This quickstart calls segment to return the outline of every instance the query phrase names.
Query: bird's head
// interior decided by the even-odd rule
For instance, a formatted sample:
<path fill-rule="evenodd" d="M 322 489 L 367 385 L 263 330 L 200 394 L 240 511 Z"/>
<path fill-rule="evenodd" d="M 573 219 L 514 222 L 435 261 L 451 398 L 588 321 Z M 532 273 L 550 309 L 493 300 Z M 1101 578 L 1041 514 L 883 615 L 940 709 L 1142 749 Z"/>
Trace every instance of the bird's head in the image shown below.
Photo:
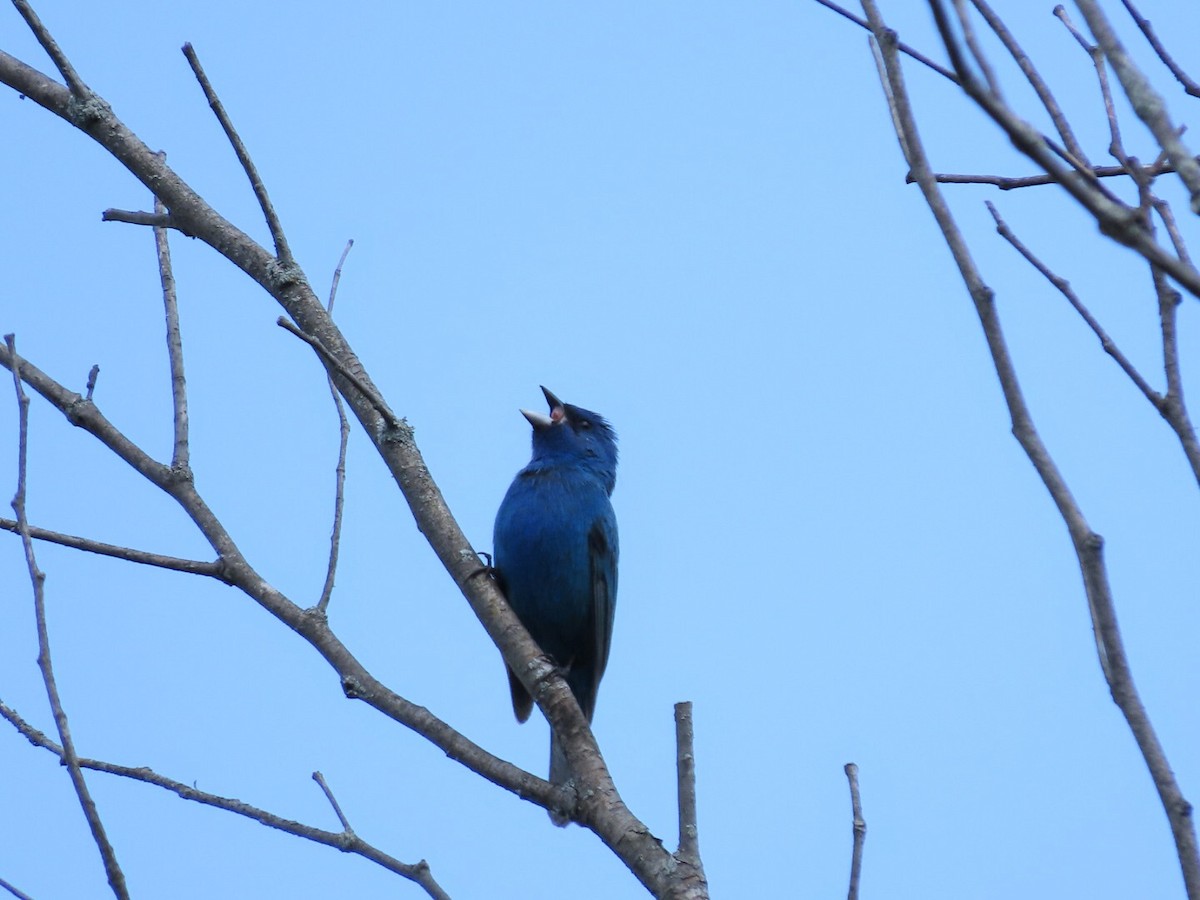
<path fill-rule="evenodd" d="M 576 461 L 595 469 L 606 477 L 611 492 L 615 477 L 617 458 L 616 435 L 609 423 L 598 414 L 561 401 L 549 390 L 541 387 L 549 406 L 549 414 L 544 414 L 522 409 L 522 413 L 533 428 L 532 443 L 534 460 L 547 462 L 564 461 Z"/>

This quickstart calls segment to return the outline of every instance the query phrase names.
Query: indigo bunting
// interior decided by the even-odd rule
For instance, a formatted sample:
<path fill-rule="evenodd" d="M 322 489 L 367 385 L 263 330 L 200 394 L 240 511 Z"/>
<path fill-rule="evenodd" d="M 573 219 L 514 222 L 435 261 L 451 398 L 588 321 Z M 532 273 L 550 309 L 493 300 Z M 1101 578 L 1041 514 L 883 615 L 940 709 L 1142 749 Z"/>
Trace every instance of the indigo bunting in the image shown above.
<path fill-rule="evenodd" d="M 515 477 L 497 513 L 493 535 L 495 573 L 508 602 L 538 645 L 558 665 L 589 723 L 593 718 L 599 682 L 606 668 L 613 626 L 617 586 L 618 537 L 616 520 L 609 498 L 615 486 L 617 458 L 616 435 L 606 420 L 592 412 L 563 402 L 543 386 L 550 414 L 521 411 L 532 427 L 532 460 Z M 519 723 L 528 719 L 534 701 L 512 671 L 508 670 L 513 707 Z M 555 735 L 551 736 L 550 782 L 564 785 L 570 778 L 569 766 Z M 566 821 L 551 813 L 556 824 L 565 825 Z"/>

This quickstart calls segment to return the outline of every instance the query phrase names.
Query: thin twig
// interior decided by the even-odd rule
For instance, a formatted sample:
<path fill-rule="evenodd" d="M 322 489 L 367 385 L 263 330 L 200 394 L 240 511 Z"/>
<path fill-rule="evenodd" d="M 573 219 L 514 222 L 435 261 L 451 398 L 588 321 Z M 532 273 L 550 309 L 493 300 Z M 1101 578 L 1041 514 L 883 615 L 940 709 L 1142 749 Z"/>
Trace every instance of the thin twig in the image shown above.
<path fill-rule="evenodd" d="M 872 0 L 862 0 L 885 62 L 885 92 L 905 132 L 901 144 L 909 154 L 907 162 L 918 183 L 953 256 L 977 310 L 1012 421 L 1013 433 L 1033 464 L 1065 522 L 1080 565 L 1101 667 L 1115 703 L 1123 713 L 1150 771 L 1173 831 L 1189 899 L 1200 900 L 1200 859 L 1197 855 L 1190 805 L 1183 796 L 1135 686 L 1121 636 L 1103 554 L 1103 538 L 1091 528 L 1037 432 L 1022 393 L 996 312 L 993 292 L 982 279 L 963 238 L 932 175 L 917 129 L 893 41 Z M 938 13 L 939 0 L 931 0 L 943 41 L 953 41 Z"/>
<path fill-rule="evenodd" d="M 171 261 L 167 228 L 156 225 L 154 232 L 159 271 L 163 294 L 173 407 L 173 427 L 174 435 L 172 459 L 172 468 L 185 474 L 190 469 L 188 428 L 189 424 L 187 395 L 176 288 Z M 165 215 L 167 211 L 161 199 L 156 196 L 154 200 L 155 214 Z"/>
<path fill-rule="evenodd" d="M 1177 128 L 1171 121 L 1162 98 L 1146 77 L 1129 58 L 1123 45 L 1095 0 L 1076 0 L 1077 6 L 1087 22 L 1090 30 L 1115 72 L 1135 113 L 1151 131 L 1159 145 L 1175 165 L 1179 178 L 1190 193 L 1192 211 L 1200 215 L 1200 165 L 1182 142 Z M 1196 889 L 1200 893 L 1200 882 Z"/>
<path fill-rule="evenodd" d="M 354 836 L 355 832 L 349 823 L 339 804 L 328 785 L 323 775 L 320 771 L 316 771 L 312 773 L 312 779 L 318 783 L 338 818 L 343 827 L 344 833 L 349 836 Z"/>
<path fill-rule="evenodd" d="M 939 33 L 958 72 L 962 88 L 1007 134 L 1014 145 L 1047 173 L 1093 216 L 1104 234 L 1137 252 L 1150 262 L 1160 265 L 1182 286 L 1200 299 L 1200 272 L 1170 254 L 1147 233 L 1138 211 L 1129 207 L 1096 182 L 1090 171 L 1082 173 L 1062 165 L 1061 158 L 1069 158 L 1065 150 L 1060 152 L 1036 129 L 995 98 L 977 82 L 965 64 L 942 0 L 930 0 Z"/>
<path fill-rule="evenodd" d="M 28 531 L 33 540 L 41 540 L 84 551 L 140 564 L 214 578 L 229 583 L 220 562 L 209 562 L 168 556 L 106 543 L 72 535 L 65 534 L 34 526 L 28 526 Z M 17 521 L 0 517 L 0 530 L 21 534 Z"/>
<path fill-rule="evenodd" d="M 316 351 L 328 368 L 331 368 L 348 381 L 368 400 L 389 428 L 395 428 L 401 422 L 391 411 L 378 393 L 348 369 L 317 340 L 304 333 L 291 321 L 282 316 L 277 319 L 278 325 L 307 343 Z"/>
<path fill-rule="evenodd" d="M 194 236 L 173 217 L 168 214 L 110 208 L 102 211 L 102 222 L 115 222 L 156 227 L 173 228 L 188 236 Z"/>
<path fill-rule="evenodd" d="M 65 54 L 26 0 L 13 0 L 14 5 L 63 78 L 76 100 L 87 100 L 93 98 L 93 92 L 82 80 Z"/>
<path fill-rule="evenodd" d="M 955 84 L 959 84 L 959 79 L 954 73 L 905 43 L 897 40 L 897 46 L 899 50 L 912 58 Z M 814 0 L 819 4 L 866 30 L 870 30 L 867 22 L 831 0 Z"/>
<path fill-rule="evenodd" d="M 999 84 L 989 61 L 978 44 L 970 19 L 965 6 L 965 0 L 953 0 L 956 13 L 963 35 L 963 39 L 980 69 L 991 93 L 999 99 L 1002 95 Z"/>
<path fill-rule="evenodd" d="M 335 474 L 335 508 L 331 536 L 330 553 L 325 582 L 317 606 L 323 612 L 327 611 L 334 585 L 340 545 L 340 537 L 343 517 L 346 468 L 346 459 L 350 429 L 349 423 L 341 396 L 331 375 L 327 373 L 327 379 L 339 421 L 339 451 Z M 344 264 L 354 242 L 350 238 L 345 247 L 334 271 L 327 307 L 331 316 Z"/>
<path fill-rule="evenodd" d="M 18 461 L 17 490 L 12 502 L 32 584 L 39 649 L 37 660 L 62 746 L 62 758 L 102 859 L 110 886 L 115 896 L 124 900 L 129 897 L 124 876 L 83 776 L 70 732 L 69 724 L 56 683 L 51 657 L 45 609 L 44 574 L 38 567 L 26 514 L 26 484 L 28 449 L 28 421 L 29 399 L 24 391 L 13 333 L 4 337 L 8 354 L 13 361 L 12 372 L 19 412 Z"/>
<path fill-rule="evenodd" d="M 449 900 L 447 896 L 434 879 L 425 860 L 412 864 L 403 863 L 354 835 L 350 841 L 343 832 L 330 832 L 287 819 L 238 800 L 210 793 L 162 775 L 147 767 L 131 767 L 94 759 L 80 758 L 79 765 L 83 768 L 140 782 L 168 790 L 183 799 L 227 811 L 275 829 L 304 839 L 363 857 L 390 871 L 409 879 L 420 885 L 435 900 Z M 6 720 L 33 745 L 63 758 L 63 749 L 47 736 L 24 720 L 17 712 L 0 701 L 0 717 Z"/>
<path fill-rule="evenodd" d="M 985 0 L 971 0 L 974 6 L 1010 54 L 1041 101 L 1064 144 L 1067 151 L 1085 168 L 1091 168 L 1088 157 L 1047 84 L 1028 55 L 1020 45 L 1002 20 Z"/>
<path fill-rule="evenodd" d="M 1169 283 L 1162 267 L 1153 262 L 1148 262 L 1158 303 L 1167 389 L 1165 396 L 1153 392 L 1129 364 L 1116 354 L 1112 343 L 1095 322 L 1072 297 L 1068 297 L 1100 338 L 1105 348 L 1118 362 L 1177 435 L 1196 480 L 1200 485 L 1200 446 L 1184 400 L 1182 381 L 1179 375 L 1176 316 L 1180 295 Z M 1060 6 L 1055 13 L 1093 60 L 1103 100 L 1110 132 L 1109 150 L 1134 181 L 1139 191 L 1138 213 L 1148 234 L 1155 234 L 1153 211 L 1157 210 L 1166 227 L 1176 252 L 1183 263 L 1192 264 L 1168 203 L 1154 194 L 1152 170 L 1168 159 L 1164 149 L 1152 167 L 1144 167 L 1125 150 L 1108 77 L 1105 57 L 1100 46 L 1089 43 Z M 1055 286 L 1063 289 L 1051 276 L 1047 275 Z M 1034 263 L 1046 274 L 1040 263 Z"/>
<path fill-rule="evenodd" d="M 485 750 L 426 709 L 402 697 L 372 675 L 329 626 L 324 616 L 314 616 L 272 586 L 249 562 L 190 480 L 175 478 L 170 468 L 152 459 L 101 414 L 95 405 L 63 387 L 28 361 L 0 346 L 0 366 L 10 369 L 18 365 L 22 381 L 43 396 L 73 424 L 86 430 L 155 486 L 174 499 L 189 516 L 220 558 L 223 577 L 306 641 L 335 669 L 346 696 L 362 701 L 420 735 L 472 771 L 516 795 L 547 808 L 557 802 L 560 789 Z M 575 703 L 559 669 L 540 653 L 520 624 L 506 604 L 503 608 L 505 635 L 516 634 L 528 641 L 529 677 L 538 694 L 551 694 L 556 702 Z M 596 765 L 604 765 L 593 737 L 587 732 Z M 657 843 L 641 845 L 641 852 L 653 854 Z M 653 872 L 638 873 L 645 881 L 653 882 Z M 477 557 L 470 555 L 471 565 L 477 566 Z M 630 860 L 631 869 L 640 864 L 637 860 Z M 467 584 L 464 589 L 475 590 L 477 585 Z M 575 705 L 580 722 L 585 721 Z M 403 432 L 402 422 L 396 431 Z"/>
<path fill-rule="evenodd" d="M 1172 210 L 1166 201 L 1156 200 L 1154 206 L 1166 228 L 1176 253 L 1183 262 L 1189 266 L 1193 265 L 1187 246 L 1179 230 Z"/>
<path fill-rule="evenodd" d="M 18 900 L 34 900 L 29 895 L 23 892 L 10 883 L 0 877 L 0 887 L 7 891 Z"/>
<path fill-rule="evenodd" d="M 1108 78 L 1104 54 L 1099 46 L 1089 41 L 1074 23 L 1063 6 L 1059 5 L 1052 11 L 1089 57 L 1095 70 L 1110 132 L 1109 153 L 1118 159 L 1121 168 L 1137 180 L 1140 174 L 1131 169 L 1128 157 L 1124 154 L 1120 130 Z M 1165 160 L 1164 156 L 1157 161 L 1160 166 Z"/>
<path fill-rule="evenodd" d="M 94 364 L 90 369 L 86 384 L 86 400 L 93 401 L 93 395 L 100 370 L 99 364 Z"/>
<path fill-rule="evenodd" d="M 1124 5 L 1136 24 L 1161 60 L 1183 87 L 1186 93 L 1194 97 L 1200 97 L 1200 85 L 1189 77 L 1166 50 L 1149 21 L 1141 14 L 1130 0 L 1123 0 Z"/>
<path fill-rule="evenodd" d="M 861 801 L 858 780 L 858 766 L 853 763 L 847 763 L 843 768 L 848 779 L 852 805 L 853 829 L 853 839 L 851 869 L 848 892 L 848 900 L 858 900 L 863 849 L 867 828 L 862 812 Z"/>
<path fill-rule="evenodd" d="M 233 148 L 251 184 L 270 231 L 278 260 L 287 267 L 295 264 L 281 223 L 270 200 L 264 184 L 246 148 L 210 82 L 191 43 L 184 43 L 182 50 L 210 105 Z"/>
<path fill-rule="evenodd" d="M 698 832 L 694 745 L 693 707 L 690 701 L 675 703 L 676 748 L 677 752 L 677 783 L 679 826 L 679 843 L 677 856 L 697 866 L 701 865 Z"/>
<path fill-rule="evenodd" d="M 1024 176 L 1009 176 L 939 173 L 934 173 L 934 178 L 938 183 L 957 184 L 979 184 L 995 186 L 1004 191 L 1027 187 L 1059 184 L 1055 177 L 1047 174 Z M 1090 174 L 1098 178 L 1107 178 L 1131 175 L 1128 169 L 1121 165 L 1091 167 Z M 1149 178 L 1175 171 L 1174 166 L 1168 161 L 1160 161 L 1142 168 Z M 908 182 L 913 181 L 910 175 Z"/>
<path fill-rule="evenodd" d="M 1163 350 L 1163 360 L 1167 389 L 1161 412 L 1178 437 L 1197 483 L 1200 484 L 1200 445 L 1185 400 L 1179 360 L 1177 318 L 1181 297 L 1159 269 L 1152 267 L 1152 278 L 1159 301 L 1160 326 Z"/>
<path fill-rule="evenodd" d="M 1161 411 L 1164 399 L 1146 380 L 1121 351 L 1099 322 L 1082 302 L 1067 280 L 1057 275 L 1031 251 L 1014 233 L 990 201 L 984 201 L 995 222 L 997 232 L 1056 289 L 1063 295 L 1098 338 L 1104 351 L 1109 354 L 1156 410 Z"/>

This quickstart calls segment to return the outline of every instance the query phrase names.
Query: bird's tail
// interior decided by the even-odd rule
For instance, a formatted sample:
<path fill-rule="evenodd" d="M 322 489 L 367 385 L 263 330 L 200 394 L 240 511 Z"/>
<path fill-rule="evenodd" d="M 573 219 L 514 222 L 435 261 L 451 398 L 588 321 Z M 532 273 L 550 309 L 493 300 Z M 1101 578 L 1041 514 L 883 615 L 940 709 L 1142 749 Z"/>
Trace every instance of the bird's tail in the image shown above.
<path fill-rule="evenodd" d="M 551 738 L 549 781 L 555 785 L 564 785 L 571 780 L 572 773 L 565 754 L 556 736 L 552 731 Z M 565 827 L 570 820 L 553 811 L 549 811 L 550 820 L 558 827 Z"/>

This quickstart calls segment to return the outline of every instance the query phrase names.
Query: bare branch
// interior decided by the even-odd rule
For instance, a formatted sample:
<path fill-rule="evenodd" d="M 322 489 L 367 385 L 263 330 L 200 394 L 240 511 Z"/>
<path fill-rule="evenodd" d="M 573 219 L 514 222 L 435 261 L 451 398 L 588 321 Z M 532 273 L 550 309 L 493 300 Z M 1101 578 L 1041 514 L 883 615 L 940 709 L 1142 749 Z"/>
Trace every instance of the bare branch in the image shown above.
<path fill-rule="evenodd" d="M 313 780 L 318 783 L 342 825 L 345 833 L 351 836 L 354 834 L 353 830 L 327 783 L 322 773 L 316 770 L 312 775 Z"/>
<path fill-rule="evenodd" d="M 384 400 L 372 386 L 364 382 L 348 369 L 315 338 L 304 333 L 292 322 L 282 316 L 277 319 L 278 325 L 310 345 L 321 358 L 323 362 L 352 384 L 368 400 L 391 429 L 397 427 L 401 422 L 390 409 Z"/>
<path fill-rule="evenodd" d="M 238 800 L 206 792 L 162 775 L 147 767 L 130 767 L 93 759 L 79 758 L 79 765 L 84 768 L 156 786 L 172 792 L 183 799 L 227 811 L 283 832 L 363 857 L 420 885 L 435 900 L 450 900 L 432 876 L 424 859 L 415 864 L 402 863 L 354 835 L 352 840 L 347 840 L 345 833 L 329 832 L 286 819 Z M 34 746 L 44 749 L 63 759 L 63 749 L 43 733 L 29 724 L 13 709 L 0 701 L 0 717 L 7 721 Z"/>
<path fill-rule="evenodd" d="M 1200 445 L 1186 405 L 1180 369 L 1177 327 L 1177 317 L 1181 296 L 1170 284 L 1160 270 L 1152 267 L 1152 278 L 1159 301 L 1160 326 L 1163 350 L 1163 360 L 1167 389 L 1161 411 L 1163 416 L 1176 433 L 1199 486 L 1200 484 Z"/>
<path fill-rule="evenodd" d="M 163 293 L 173 406 L 174 437 L 172 459 L 172 468 L 182 472 L 189 471 L 188 405 L 177 297 L 166 227 L 156 226 L 154 232 L 158 264 Z M 166 209 L 160 198 L 154 197 L 155 214 L 166 215 Z M 165 153 L 159 155 L 165 160 Z"/>
<path fill-rule="evenodd" d="M 1087 155 L 1045 81 L 1028 55 L 1020 45 L 1005 24 L 985 0 L 971 0 L 974 6 L 1008 51 L 1041 101 L 1052 121 L 1068 153 L 1083 167 L 1091 167 Z"/>
<path fill-rule="evenodd" d="M 168 207 L 175 227 L 202 240 L 250 276 L 277 301 L 301 332 L 314 338 L 338 365 L 334 376 L 340 391 L 400 488 L 419 528 L 492 640 L 562 739 L 580 791 L 573 817 L 594 831 L 653 894 L 700 898 L 708 895 L 690 880 L 695 870 L 674 859 L 624 804 L 587 723 L 561 673 L 538 648 L 490 579 L 469 577 L 479 568 L 477 555 L 447 505 L 413 438 L 410 426 L 379 408 L 380 398 L 360 360 L 315 295 L 301 269 L 271 254 L 211 207 L 100 101 L 92 105 L 94 116 L 83 124 L 75 113 L 69 90 L 0 50 L 0 81 L 82 130 L 117 159 Z M 71 422 L 86 428 L 184 508 L 223 561 L 234 584 L 310 643 L 338 673 L 347 696 L 359 698 L 420 734 L 454 758 L 497 785 L 547 808 L 559 802 L 559 789 L 484 751 L 422 708 L 395 694 L 371 675 L 330 630 L 320 610 L 303 611 L 256 573 L 191 483 L 150 458 L 109 424 L 93 405 L 37 372 L 25 371 L 22 378 L 66 414 Z M 0 365 L 11 365 L 12 359 L 0 350 Z"/>
<path fill-rule="evenodd" d="M 938 183 L 953 184 L 979 184 L 995 186 L 1004 191 L 1027 187 L 1053 185 L 1059 183 L 1055 177 L 1047 174 L 1024 176 L 1009 176 L 939 173 L 934 173 L 934 178 Z M 1089 172 L 1097 178 L 1107 178 L 1131 175 L 1129 169 L 1124 165 L 1094 166 Z M 1163 174 L 1175 172 L 1173 165 L 1167 161 L 1160 161 L 1151 165 L 1142 167 L 1142 171 L 1150 178 Z M 906 180 L 912 184 L 914 179 L 910 175 Z"/>
<path fill-rule="evenodd" d="M 851 762 L 844 765 L 844 771 L 848 779 L 852 805 L 853 829 L 853 839 L 851 869 L 847 900 L 858 900 L 863 849 L 867 828 L 862 812 L 858 778 L 858 766 Z"/>
<path fill-rule="evenodd" d="M 335 504 L 333 524 L 331 532 L 330 554 L 325 582 L 317 606 L 322 612 L 327 610 L 334 587 L 339 551 L 344 502 L 344 494 L 346 471 L 346 459 L 350 428 L 341 397 L 331 375 L 327 378 L 339 423 L 339 451 L 335 474 Z M 334 270 L 327 308 L 331 316 L 343 267 L 354 241 L 349 239 Z"/>
<path fill-rule="evenodd" d="M 959 83 L 958 77 L 952 72 L 929 58 L 909 45 L 897 40 L 897 48 L 904 53 L 955 84 Z M 870 30 L 868 23 L 831 0 L 814 0 L 819 4 L 866 30 Z"/>
<path fill-rule="evenodd" d="M 8 882 L 1 878 L 0 879 L 0 888 L 1 888 L 7 891 L 18 900 L 34 900 L 29 896 Z"/>
<path fill-rule="evenodd" d="M 1182 286 L 1195 296 L 1200 298 L 1200 272 L 1170 254 L 1148 234 L 1138 211 L 1121 202 L 1096 182 L 1090 171 L 1081 172 L 1063 166 L 1059 158 L 1068 154 L 1053 147 L 1045 137 L 982 87 L 967 68 L 941 0 L 930 0 L 938 30 L 957 71 L 963 90 L 998 124 L 1004 129 L 1015 146 L 1037 164 L 1093 215 L 1104 234 L 1133 249 L 1149 261 L 1162 267 Z"/>
<path fill-rule="evenodd" d="M 1172 210 L 1167 202 L 1155 199 L 1154 206 L 1165 226 L 1176 252 L 1180 259 L 1188 265 L 1193 265 L 1185 242 L 1178 228 Z"/>
<path fill-rule="evenodd" d="M 1164 398 L 1154 390 L 1118 347 L 1105 330 L 1082 302 L 1067 280 L 1057 275 L 1031 251 L 1014 233 L 989 200 L 984 202 L 995 221 L 997 232 L 1056 289 L 1063 295 L 1098 338 L 1104 351 L 1110 355 L 1156 410 L 1162 411 Z"/>
<path fill-rule="evenodd" d="M 1183 87 L 1186 93 L 1194 97 L 1200 97 L 1200 86 L 1194 80 L 1189 77 L 1166 50 L 1149 21 L 1141 14 L 1130 0 L 1122 0 L 1130 15 L 1161 60 Z"/>
<path fill-rule="evenodd" d="M 28 526 L 28 531 L 33 540 L 41 540 L 80 550 L 127 561 L 186 573 L 211 577 L 229 584 L 220 562 L 209 562 L 173 557 L 106 543 L 76 536 L 64 534 L 33 526 Z M 0 518 L 0 529 L 15 533 L 21 533 L 15 520 Z"/>
<path fill-rule="evenodd" d="M 679 837 L 678 856 L 699 867 L 700 863 L 697 817 L 693 719 L 691 702 L 675 703 L 676 746 L 677 752 L 677 783 L 679 826 Z"/>
<path fill-rule="evenodd" d="M 182 50 L 211 107 L 233 148 L 250 182 L 266 221 L 274 243 L 277 258 L 284 266 L 291 267 L 295 264 L 281 223 L 269 198 L 267 191 L 247 150 L 200 63 L 191 43 L 185 43 Z"/>
<path fill-rule="evenodd" d="M 244 592 L 294 632 L 309 642 L 337 673 L 346 696 L 359 699 L 412 730 L 479 775 L 521 797 L 533 800 L 545 808 L 559 801 L 559 788 L 484 750 L 423 707 L 406 700 L 371 675 L 329 627 L 325 616 L 318 610 L 305 611 L 272 586 L 251 566 L 226 530 L 195 489 L 191 480 L 178 477 L 170 468 L 155 462 L 107 420 L 93 404 L 70 392 L 18 355 L 0 346 L 0 365 L 10 369 L 19 368 L 21 380 L 42 395 L 74 424 L 88 431 L 157 487 L 177 501 L 218 554 L 223 579 Z M 557 668 L 537 651 L 525 632 L 530 644 L 528 673 L 535 695 L 559 703 L 576 703 Z M 589 729 L 585 734 L 595 755 L 589 759 L 591 767 L 606 771 Z M 503 615 L 507 614 L 506 627 L 521 627 L 505 604 Z M 567 716 L 560 709 L 555 715 Z"/>
<path fill-rule="evenodd" d="M 127 900 L 129 896 L 124 876 L 82 773 L 71 735 L 67 716 L 60 697 L 52 665 L 45 609 L 44 574 L 38 567 L 26 515 L 26 484 L 28 445 L 28 421 L 29 399 L 25 394 L 13 334 L 7 334 L 5 340 L 8 356 L 13 360 L 12 373 L 19 411 L 18 460 L 17 490 L 12 502 L 32 584 L 39 649 L 37 660 L 62 746 L 61 759 L 65 765 L 103 862 L 111 889 L 116 897 Z"/>
<path fill-rule="evenodd" d="M 1096 40 L 1115 72 L 1136 114 L 1150 130 L 1161 147 L 1176 167 L 1179 177 L 1190 193 L 1192 211 L 1200 215 L 1200 165 L 1183 144 L 1177 128 L 1171 121 L 1162 98 L 1144 75 L 1129 58 L 1123 45 L 1117 37 L 1107 18 L 1094 0 L 1076 0 L 1078 6 Z"/>
<path fill-rule="evenodd" d="M 935 218 L 974 302 L 1012 420 L 1013 433 L 1033 464 L 1065 522 L 1078 559 L 1091 615 L 1100 663 L 1115 703 L 1123 713 L 1150 771 L 1172 829 L 1190 899 L 1200 898 L 1200 869 L 1190 805 L 1183 796 L 1136 689 L 1124 650 L 1103 555 L 1103 540 L 1090 527 L 1037 432 L 1022 393 L 995 308 L 993 292 L 982 279 L 929 167 L 916 127 L 892 35 L 880 17 L 873 0 L 862 0 L 885 63 L 885 92 L 904 131 L 900 144 L 907 154 L 907 162 Z M 944 41 L 953 42 L 938 0 L 931 0 Z M 966 88 L 967 79 L 956 61 L 965 90 L 979 92 L 977 84 Z"/>
<path fill-rule="evenodd" d="M 152 226 L 158 228 L 173 228 L 191 236 L 180 224 L 168 214 L 156 212 L 134 211 L 109 208 L 102 212 L 102 221 Z"/>
<path fill-rule="evenodd" d="M 64 79 L 72 95 L 80 102 L 92 99 L 93 93 L 80 77 L 67 57 L 26 0 L 13 0 L 14 5 L 32 32 Z"/>
<path fill-rule="evenodd" d="M 963 35 L 963 39 L 982 73 L 991 93 L 999 98 L 1002 94 L 999 83 L 986 56 L 978 44 L 965 5 L 965 0 L 953 0 L 956 13 Z"/>

